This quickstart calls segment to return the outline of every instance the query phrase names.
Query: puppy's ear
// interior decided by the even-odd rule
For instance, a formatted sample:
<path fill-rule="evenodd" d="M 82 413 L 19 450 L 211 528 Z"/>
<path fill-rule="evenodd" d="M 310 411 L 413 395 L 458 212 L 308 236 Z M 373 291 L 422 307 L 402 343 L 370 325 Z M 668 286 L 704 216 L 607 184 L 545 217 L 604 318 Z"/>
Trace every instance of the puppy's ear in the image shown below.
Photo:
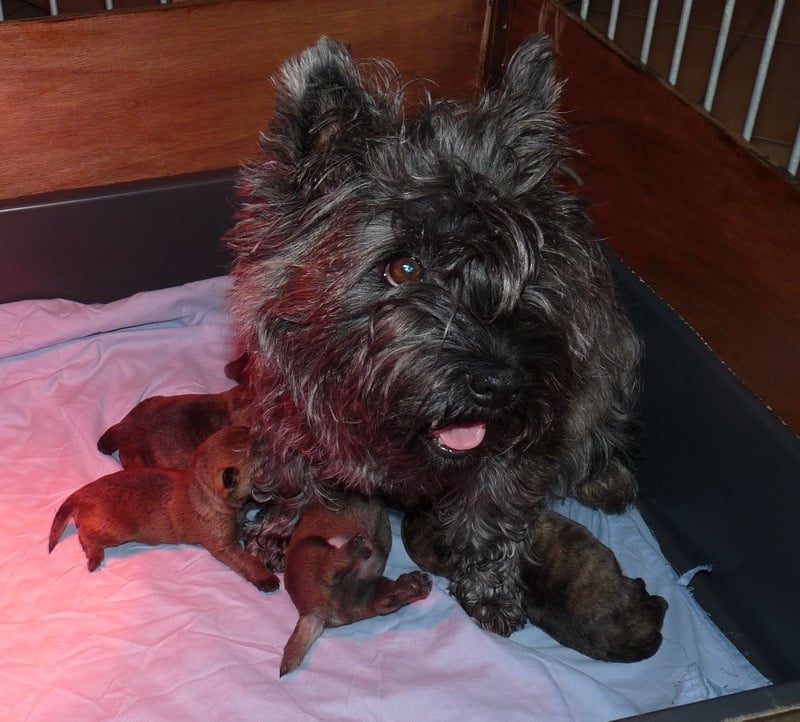
<path fill-rule="evenodd" d="M 222 473 L 223 486 L 227 489 L 231 489 L 238 483 L 239 477 L 239 470 L 234 467 L 226 467 Z"/>
<path fill-rule="evenodd" d="M 531 36 L 516 50 L 508 64 L 503 80 L 501 92 L 506 98 L 514 97 L 523 99 L 531 105 L 532 110 L 551 112 L 556 109 L 562 84 L 556 79 L 555 59 L 550 38 L 547 34 L 537 34 Z"/>
<path fill-rule="evenodd" d="M 369 138 L 375 135 L 383 99 L 365 89 L 360 72 L 353 61 L 349 49 L 341 43 L 323 36 L 318 42 L 284 64 L 275 80 L 278 91 L 273 118 L 268 135 L 261 138 L 262 148 L 294 170 L 297 186 L 309 190 L 319 189 L 322 185 L 332 187 L 342 179 L 351 175 Z"/>

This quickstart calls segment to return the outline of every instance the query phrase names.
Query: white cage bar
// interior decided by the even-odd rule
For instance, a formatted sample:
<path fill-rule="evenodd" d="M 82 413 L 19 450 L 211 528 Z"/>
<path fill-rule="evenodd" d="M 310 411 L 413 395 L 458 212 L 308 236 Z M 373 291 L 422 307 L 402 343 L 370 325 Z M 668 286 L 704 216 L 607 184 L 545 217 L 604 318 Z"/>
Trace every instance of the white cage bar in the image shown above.
<path fill-rule="evenodd" d="M 800 123 L 798 126 L 792 151 L 787 168 L 790 174 L 795 175 L 797 174 L 800 163 Z"/>
<path fill-rule="evenodd" d="M 693 0 L 684 0 L 682 7 L 673 53 L 668 80 L 672 85 L 676 85 L 682 59 L 684 46 L 693 4 Z"/>
<path fill-rule="evenodd" d="M 709 113 L 712 109 L 725 50 L 727 46 L 727 42 L 734 9 L 735 11 L 736 0 L 726 0 L 719 31 L 705 96 L 703 102 L 703 106 Z"/>
<path fill-rule="evenodd" d="M 773 0 L 773 7 L 758 66 L 753 82 L 752 91 L 741 133 L 744 139 L 750 141 L 754 132 L 779 28 L 785 7 L 785 0 Z M 736 9 L 736 0 L 725 0 L 705 92 L 702 104 L 706 111 L 712 112 L 718 85 L 724 62 L 732 20 Z M 674 87 L 678 82 L 693 6 L 693 0 L 683 0 L 667 79 Z M 649 0 L 639 55 L 640 62 L 647 64 L 650 57 L 659 8 L 659 0 Z M 610 7 L 603 3 L 608 10 L 608 22 L 604 31 L 609 39 L 614 42 L 623 6 L 622 0 L 611 0 Z M 786 168 L 790 174 L 796 175 L 800 164 L 800 124 L 798 126 Z M 572 6 L 579 5 L 579 15 L 585 21 L 591 21 L 592 0 L 580 0 L 566 3 Z M 49 15 L 54 16 L 59 14 L 58 0 L 49 0 Z M 0 21 L 9 21 L 4 3 L 0 0 Z M 106 11 L 114 11 L 114 0 L 104 0 Z M 171 0 L 159 0 L 160 4 L 168 4 Z M 779 141 L 788 145 L 790 139 Z"/>
<path fill-rule="evenodd" d="M 42 8 L 42 5 L 38 3 L 27 3 L 41 11 L 43 15 L 56 16 L 62 14 L 62 10 L 59 6 L 59 0 L 48 0 L 46 8 Z M 8 0 L 0 0 L 0 22 L 6 21 L 14 19 L 15 10 L 17 9 L 17 5 L 13 6 L 10 12 L 3 4 Z M 114 0 L 104 0 L 104 11 L 111 11 L 116 10 Z M 158 0 L 158 4 L 165 5 L 170 4 L 172 0 Z M 153 6 L 154 0 L 150 2 L 142 2 L 141 7 Z M 87 8 L 79 11 L 80 13 L 91 11 Z M 74 13 L 77 11 L 68 9 L 65 13 Z M 33 18 L 26 13 L 25 19 L 29 20 Z"/>
<path fill-rule="evenodd" d="M 785 5 L 785 0 L 773 0 L 772 10 L 753 84 L 741 135 L 747 142 L 752 139 L 776 41 Z M 720 17 L 718 31 L 702 104 L 707 112 L 712 113 L 721 73 L 724 67 L 732 21 L 736 8 L 736 0 L 726 0 Z M 693 8 L 693 0 L 683 0 L 676 31 L 671 61 L 667 81 L 675 87 L 679 76 Z M 659 8 L 659 0 L 649 0 L 645 19 L 639 58 L 640 62 L 647 65 L 649 61 Z M 614 41 L 619 23 L 620 13 L 625 11 L 621 0 L 612 0 L 611 4 L 603 3 L 602 17 L 608 12 L 608 23 L 604 31 L 609 40 Z M 786 167 L 790 174 L 796 175 L 800 164 L 800 126 L 798 126 L 790 157 Z M 592 0 L 580 0 L 579 14 L 584 21 L 592 22 Z M 781 143 L 788 144 L 791 140 L 784 138 Z M 575 6 L 577 2 L 568 3 Z"/>
<path fill-rule="evenodd" d="M 749 141 L 752 135 L 771 58 L 784 6 L 784 0 L 775 0 L 769 26 L 762 53 L 742 134 L 745 139 Z"/>
<path fill-rule="evenodd" d="M 612 0 L 611 8 L 607 33 L 608 39 L 614 40 L 616 35 L 616 31 L 621 2 L 621 0 Z"/>
<path fill-rule="evenodd" d="M 644 34 L 640 56 L 640 60 L 643 64 L 647 64 L 650 52 L 658 7 L 658 0 L 651 0 L 648 10 L 646 21 Z"/>

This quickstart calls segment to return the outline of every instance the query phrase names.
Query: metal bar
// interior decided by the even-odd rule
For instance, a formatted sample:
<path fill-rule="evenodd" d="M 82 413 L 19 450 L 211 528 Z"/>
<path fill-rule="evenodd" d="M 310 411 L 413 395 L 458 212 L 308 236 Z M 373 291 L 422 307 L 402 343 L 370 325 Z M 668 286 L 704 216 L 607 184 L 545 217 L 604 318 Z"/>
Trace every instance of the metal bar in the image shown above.
<path fill-rule="evenodd" d="M 641 51 L 640 60 L 643 64 L 647 64 L 649 57 L 651 47 L 655 21 L 658 8 L 659 0 L 650 0 L 646 21 L 645 29 Z"/>
<path fill-rule="evenodd" d="M 581 0 L 580 17 L 585 20 L 588 18 L 589 6 L 590 3 L 589 0 Z"/>
<path fill-rule="evenodd" d="M 614 40 L 616 32 L 621 0 L 612 0 L 607 36 L 610 40 Z"/>
<path fill-rule="evenodd" d="M 680 66 L 692 8 L 693 0 L 684 0 L 680 17 L 678 30 L 669 73 L 669 82 L 674 86 L 676 85 Z"/>
<path fill-rule="evenodd" d="M 49 3 L 50 10 L 50 14 L 51 16 L 55 16 L 59 14 L 57 0 L 50 0 Z"/>
<path fill-rule="evenodd" d="M 719 76 L 730 27 L 732 17 L 735 7 L 736 0 L 726 0 L 720 28 L 706 92 L 703 105 L 706 111 L 710 111 L 713 103 L 716 92 Z"/>
<path fill-rule="evenodd" d="M 787 168 L 788 172 L 792 175 L 796 175 L 798 171 L 798 166 L 800 166 L 800 125 L 799 123 L 792 151 Z"/>
<path fill-rule="evenodd" d="M 113 0 L 105 0 L 105 8 L 108 12 L 109 11 L 114 9 L 113 4 Z"/>
<path fill-rule="evenodd" d="M 775 0 L 773 10 L 764 44 L 760 61 L 742 134 L 746 141 L 750 141 L 756 120 L 767 75 L 784 6 L 784 0 Z"/>
<path fill-rule="evenodd" d="M 4 17 L 2 4 L 2 0 L 0 0 L 0 22 L 4 20 L 5 19 Z"/>

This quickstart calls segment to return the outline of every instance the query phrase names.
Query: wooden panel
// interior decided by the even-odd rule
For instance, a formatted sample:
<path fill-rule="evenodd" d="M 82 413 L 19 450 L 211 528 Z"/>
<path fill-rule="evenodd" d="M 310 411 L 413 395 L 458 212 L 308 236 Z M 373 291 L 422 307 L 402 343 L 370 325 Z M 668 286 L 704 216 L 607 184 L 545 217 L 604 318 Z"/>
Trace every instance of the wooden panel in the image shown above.
<path fill-rule="evenodd" d="M 63 15 L 83 13 L 97 13 L 105 11 L 105 0 L 58 0 L 58 14 Z M 150 6 L 155 6 L 160 4 L 160 0 L 114 0 L 113 5 L 115 10 L 122 9 L 140 8 Z M 50 0 L 25 0 L 30 4 L 35 6 L 49 16 L 50 12 Z"/>
<path fill-rule="evenodd" d="M 626 261 L 696 329 L 728 365 L 796 431 L 800 428 L 800 187 L 732 137 L 700 111 L 638 65 L 608 48 L 604 39 L 576 24 L 551 0 L 534 0 L 514 3 L 509 43 L 511 49 L 528 33 L 544 28 L 555 36 L 563 76 L 568 79 L 562 105 L 575 129 L 571 140 L 586 153 L 574 163 L 585 184 L 582 191 L 593 203 L 591 213 L 597 228 Z"/>
<path fill-rule="evenodd" d="M 93 16 L 0 24 L 0 198 L 12 198 L 42 192 L 227 167 L 255 153 L 257 137 L 271 113 L 272 87 L 269 78 L 281 61 L 326 34 L 350 42 L 357 57 L 385 56 L 393 60 L 404 74 L 429 78 L 448 92 L 471 95 L 477 78 L 485 3 L 480 0 L 439 0 L 430 4 L 408 0 L 308 0 L 230 0 L 226 2 L 174 6 Z"/>
<path fill-rule="evenodd" d="M 479 84 L 481 88 L 495 88 L 501 80 L 507 52 L 508 23 L 512 4 L 512 0 L 487 0 L 486 19 L 483 34 L 483 40 L 479 73 Z"/>

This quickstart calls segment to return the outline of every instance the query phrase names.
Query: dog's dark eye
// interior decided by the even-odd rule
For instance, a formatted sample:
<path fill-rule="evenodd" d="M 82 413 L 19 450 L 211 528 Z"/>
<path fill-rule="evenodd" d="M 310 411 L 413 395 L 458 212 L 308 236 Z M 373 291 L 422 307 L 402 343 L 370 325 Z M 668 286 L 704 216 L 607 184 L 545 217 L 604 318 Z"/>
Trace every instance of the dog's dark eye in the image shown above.
<path fill-rule="evenodd" d="M 404 283 L 418 280 L 422 277 L 423 271 L 422 265 L 418 259 L 410 256 L 401 256 L 391 260 L 386 266 L 384 270 L 384 276 L 388 283 L 393 286 L 397 286 Z"/>
<path fill-rule="evenodd" d="M 226 489 L 230 489 L 234 487 L 238 480 L 239 474 L 239 470 L 233 467 L 227 467 L 223 470 L 222 477 L 223 484 Z"/>

